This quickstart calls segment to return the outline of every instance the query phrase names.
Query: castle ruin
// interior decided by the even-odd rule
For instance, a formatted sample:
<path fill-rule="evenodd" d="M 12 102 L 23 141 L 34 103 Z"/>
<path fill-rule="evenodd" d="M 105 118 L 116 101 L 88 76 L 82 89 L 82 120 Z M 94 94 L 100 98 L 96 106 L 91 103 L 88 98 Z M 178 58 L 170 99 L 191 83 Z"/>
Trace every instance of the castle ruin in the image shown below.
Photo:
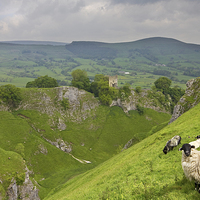
<path fill-rule="evenodd" d="M 118 86 L 118 79 L 117 75 L 113 76 L 109 76 L 109 87 L 113 87 L 117 88 Z"/>

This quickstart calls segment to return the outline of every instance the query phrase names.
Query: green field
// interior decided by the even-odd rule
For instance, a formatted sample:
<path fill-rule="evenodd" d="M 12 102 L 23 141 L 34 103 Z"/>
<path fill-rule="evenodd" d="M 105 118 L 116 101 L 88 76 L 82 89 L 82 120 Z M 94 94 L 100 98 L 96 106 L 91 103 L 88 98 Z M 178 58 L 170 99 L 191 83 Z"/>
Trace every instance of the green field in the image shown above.
<path fill-rule="evenodd" d="M 48 75 L 58 80 L 63 85 L 70 85 L 72 77 L 71 76 L 71 72 L 76 69 L 81 69 L 86 70 L 90 79 L 93 80 L 96 74 L 113 75 L 117 75 L 121 78 L 118 83 L 120 87 L 127 83 L 133 88 L 140 86 L 145 89 L 149 89 L 155 81 L 161 76 L 166 76 L 173 81 L 173 86 L 177 85 L 185 89 L 185 83 L 191 79 L 200 76 L 200 45 L 195 45 L 187 44 L 176 40 L 164 38 L 151 38 L 138 41 L 125 43 L 117 43 L 79 42 L 69 44 L 65 46 L 64 45 L 56 46 L 50 45 L 10 44 L 0 43 L 0 85 L 11 84 L 21 87 L 25 87 L 27 82 L 31 81 L 40 76 Z M 124 72 L 129 72 L 129 75 L 124 74 Z"/>

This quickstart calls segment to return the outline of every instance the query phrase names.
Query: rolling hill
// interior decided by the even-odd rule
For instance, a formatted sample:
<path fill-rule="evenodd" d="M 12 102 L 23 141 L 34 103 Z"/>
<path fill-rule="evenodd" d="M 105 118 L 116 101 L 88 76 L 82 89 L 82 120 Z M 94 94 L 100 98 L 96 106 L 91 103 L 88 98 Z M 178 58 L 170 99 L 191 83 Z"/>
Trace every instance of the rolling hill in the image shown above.
<path fill-rule="evenodd" d="M 188 44 L 174 39 L 168 38 L 154 37 L 156 38 L 149 38 L 136 41 L 132 42 L 120 43 L 110 43 L 92 42 L 76 41 L 66 45 L 66 49 L 70 51 L 74 54 L 79 57 L 94 58 L 101 58 L 130 57 L 136 55 L 134 54 L 139 54 L 145 57 L 149 60 L 154 62 L 154 61 L 159 61 L 159 56 L 163 56 L 183 54 L 187 55 L 188 54 L 195 54 L 200 52 L 200 45 L 192 44 Z"/>
<path fill-rule="evenodd" d="M 70 179 L 89 170 L 94 168 L 119 153 L 131 138 L 134 145 L 135 144 L 152 134 L 166 126 L 171 116 L 169 114 L 158 112 L 154 110 L 146 108 L 141 116 L 136 110 L 132 110 L 127 114 L 123 112 L 122 108 L 116 106 L 112 107 L 99 105 L 98 99 L 94 98 L 92 94 L 85 91 L 72 87 L 60 87 L 51 89 L 29 88 L 21 88 L 22 92 L 23 100 L 17 109 L 9 109 L 2 101 L 0 105 L 0 168 L 0 197 L 3 198 L 8 194 L 24 199 L 31 194 L 26 191 L 33 191 L 32 188 L 36 188 L 34 194 L 35 196 L 39 195 L 40 199 L 45 198 L 54 188 L 60 187 Z M 66 109 L 62 106 L 62 102 L 66 97 L 70 106 Z M 25 193 L 20 189 L 26 186 Z M 14 181 L 17 180 L 17 187 Z M 29 177 L 24 181 L 24 177 Z M 145 101 L 152 101 L 152 97 L 151 99 Z M 16 191 L 12 193 L 7 191 Z M 34 197 L 29 199 L 34 200 Z"/>
<path fill-rule="evenodd" d="M 71 79 L 71 72 L 76 69 L 82 69 L 87 71 L 89 78 L 93 81 L 95 74 L 115 75 L 119 75 L 119 86 L 123 86 L 125 83 L 129 83 L 133 89 L 137 86 L 144 88 L 151 88 L 153 82 L 161 76 L 167 76 L 173 81 L 173 85 L 177 85 L 185 89 L 185 83 L 193 77 L 197 77 L 200 76 L 200 45 L 193 44 L 189 44 L 173 39 L 156 37 L 154 38 L 148 38 L 132 42 L 120 43 L 105 43 L 99 42 L 77 41 L 64 45 L 66 43 L 27 41 L 17 41 L 6 43 L 0 42 L 0 83 L 1 85 L 10 83 L 20 87 L 25 87 L 26 83 L 33 80 L 39 76 L 48 75 L 58 80 L 60 85 L 70 85 Z M 128 75 L 124 73 L 128 71 Z"/>
<path fill-rule="evenodd" d="M 66 45 L 67 43 L 58 42 L 48 41 L 35 41 L 24 40 L 20 41 L 0 41 L 0 43 L 11 44 L 27 45 L 50 45 L 57 46 Z"/>
<path fill-rule="evenodd" d="M 138 199 L 199 199 L 199 193 L 194 190 L 194 183 L 186 180 L 181 165 L 181 161 L 182 153 L 178 151 L 179 147 L 174 148 L 174 150 L 165 155 L 162 151 L 167 141 L 175 135 L 180 135 L 182 138 L 182 144 L 195 140 L 195 136 L 199 135 L 199 128 L 200 130 L 199 122 L 200 112 L 199 114 L 200 104 L 185 113 L 174 122 L 163 129 L 148 137 L 133 146 L 127 150 L 122 152 L 95 168 L 79 176 L 77 176 L 70 180 L 65 184 L 51 191 L 51 193 L 44 199 L 48 200 L 63 199 L 67 200 L 80 199 L 128 199 L 126 200 Z"/>

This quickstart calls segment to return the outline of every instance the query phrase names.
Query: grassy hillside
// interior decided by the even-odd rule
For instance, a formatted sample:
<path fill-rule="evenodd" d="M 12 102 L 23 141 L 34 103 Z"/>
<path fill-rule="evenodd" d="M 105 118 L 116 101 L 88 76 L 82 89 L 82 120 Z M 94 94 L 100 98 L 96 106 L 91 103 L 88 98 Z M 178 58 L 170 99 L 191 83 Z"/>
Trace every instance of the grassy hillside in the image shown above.
<path fill-rule="evenodd" d="M 22 162 L 22 156 L 25 161 L 25 163 L 28 167 L 33 173 L 31 178 L 33 178 L 37 181 L 40 186 L 39 188 L 41 197 L 47 193 L 49 189 L 55 187 L 61 182 L 68 179 L 72 174 L 76 174 L 78 169 L 81 172 L 84 168 L 80 163 L 73 159 L 70 155 L 66 154 L 44 140 L 38 136 L 37 132 L 29 125 L 26 120 L 19 116 L 14 115 L 8 112 L 0 112 L 0 116 L 1 120 L 0 125 L 1 126 L 0 133 L 0 147 L 5 150 L 11 152 L 11 159 L 8 162 L 12 163 L 10 170 L 7 166 L 1 168 L 0 174 L 9 174 L 11 170 L 13 173 L 17 172 L 17 161 L 13 166 L 14 158 L 13 154 L 19 153 L 14 157 L 20 156 Z M 51 176 L 54 176 L 53 181 L 48 182 Z"/>
<path fill-rule="evenodd" d="M 20 178 L 23 182 L 25 175 L 25 163 L 22 157 L 18 153 L 11 151 L 6 151 L 1 148 L 0 149 L 0 189 L 0 197 L 1 197 L 5 196 L 7 191 L 6 189 L 10 184 L 13 177 L 19 181 L 20 181 Z"/>
<path fill-rule="evenodd" d="M 199 199 L 199 193 L 194 190 L 194 183 L 190 183 L 185 177 L 181 165 L 181 161 L 182 153 L 178 151 L 180 145 L 166 155 L 162 151 L 167 141 L 175 135 L 180 135 L 182 138 L 182 144 L 195 140 L 195 136 L 199 135 L 199 114 L 200 104 L 199 104 L 184 114 L 171 124 L 163 129 L 150 136 L 126 150 L 117 155 L 95 168 L 79 176 L 75 177 L 62 186 L 52 191 L 45 199 L 49 200 L 76 199 L 132 199 Z"/>
<path fill-rule="evenodd" d="M 143 88 L 151 88 L 155 80 L 162 76 L 167 76 L 173 81 L 173 85 L 178 85 L 185 89 L 185 82 L 192 78 L 200 76 L 200 61 L 199 57 L 200 49 L 200 45 L 189 44 L 168 38 L 148 38 L 141 40 L 132 42 L 120 43 L 83 42 L 73 42 L 64 46 L 58 43 L 46 45 L 41 42 L 33 42 L 35 43 L 25 42 L 16 44 L 10 43 L 8 44 L 0 42 L 0 85 L 2 85 L 10 83 L 20 87 L 25 87 L 26 83 L 33 80 L 39 76 L 48 75 L 58 80 L 60 85 L 69 85 L 71 82 L 71 72 L 77 68 L 86 70 L 90 79 L 92 80 L 96 74 L 114 75 L 118 75 L 118 85 L 122 86 L 126 83 L 130 83 L 131 87 L 141 86 Z M 125 74 L 125 72 L 129 72 L 129 74 Z"/>
<path fill-rule="evenodd" d="M 23 88 L 22 93 L 24 98 L 19 109 L 11 111 L 0 111 L 0 153 L 3 160 L 0 164 L 0 178 L 1 196 L 5 196 L 7 188 L 10 182 L 12 177 L 14 177 L 16 172 L 23 173 L 26 165 L 31 172 L 30 178 L 39 190 L 41 200 L 53 189 L 63 184 L 73 177 L 78 175 L 91 169 L 119 153 L 127 142 L 133 138 L 133 144 L 137 143 L 149 135 L 153 134 L 156 130 L 166 126 L 171 116 L 165 113 L 159 113 L 150 109 L 145 109 L 143 115 L 139 115 L 138 111 L 132 111 L 126 115 L 120 107 L 97 106 L 93 109 L 88 110 L 84 110 L 85 102 L 92 104 L 92 101 L 98 102 L 91 93 L 87 93 L 80 99 L 80 107 L 73 106 L 65 111 L 58 100 L 58 94 L 56 89 L 34 89 Z M 71 145 L 72 150 L 69 154 L 64 152 L 47 141 L 56 142 L 57 139 L 62 139 L 66 144 Z M 59 129 L 59 122 L 65 123 L 66 129 Z M 85 160 L 92 162 L 89 164 L 80 163 L 77 159 L 81 161 Z M 16 161 L 16 165 L 12 164 Z"/>

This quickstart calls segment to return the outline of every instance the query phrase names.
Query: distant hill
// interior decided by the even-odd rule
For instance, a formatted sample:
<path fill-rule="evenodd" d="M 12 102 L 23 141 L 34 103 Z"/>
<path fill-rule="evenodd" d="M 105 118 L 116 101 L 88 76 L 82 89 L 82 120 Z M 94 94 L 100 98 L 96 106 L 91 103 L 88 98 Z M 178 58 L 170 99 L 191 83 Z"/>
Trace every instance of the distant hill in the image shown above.
<path fill-rule="evenodd" d="M 71 43 L 66 45 L 66 49 L 70 51 L 78 57 L 91 58 L 97 57 L 102 58 L 102 57 L 107 58 L 121 57 L 122 56 L 124 57 L 131 56 L 138 53 L 144 56 L 145 57 L 150 58 L 152 55 L 152 59 L 155 60 L 155 56 L 164 55 L 185 54 L 189 54 L 193 53 L 200 52 L 200 45 L 192 44 L 188 44 L 174 39 L 168 38 L 157 37 L 153 37 L 132 42 L 116 43 L 89 42 L 85 41 L 75 41 Z"/>
<path fill-rule="evenodd" d="M 20 41 L 1 41 L 0 43 L 14 44 L 27 45 L 49 45 L 58 46 L 62 45 L 63 46 L 67 44 L 67 43 L 60 42 L 44 41 L 27 41 L 24 40 Z"/>
<path fill-rule="evenodd" d="M 48 75 L 58 80 L 60 85 L 70 85 L 72 77 L 71 76 L 71 72 L 77 68 L 86 70 L 89 77 L 92 81 L 97 73 L 111 76 L 115 75 L 119 76 L 118 86 L 120 87 L 127 83 L 133 88 L 140 86 L 145 89 L 150 89 L 154 82 L 161 76 L 166 76 L 173 81 L 172 85 L 185 88 L 185 83 L 189 80 L 200 76 L 200 45 L 186 43 L 170 38 L 154 37 L 131 42 L 115 43 L 109 43 L 89 41 L 75 41 L 69 44 L 65 43 L 44 41 L 8 41 L 0 42 L 0 85 L 8 84 L 11 83 L 20 87 L 25 87 L 26 83 L 42 75 Z M 124 73 L 128 71 L 128 75 Z"/>

